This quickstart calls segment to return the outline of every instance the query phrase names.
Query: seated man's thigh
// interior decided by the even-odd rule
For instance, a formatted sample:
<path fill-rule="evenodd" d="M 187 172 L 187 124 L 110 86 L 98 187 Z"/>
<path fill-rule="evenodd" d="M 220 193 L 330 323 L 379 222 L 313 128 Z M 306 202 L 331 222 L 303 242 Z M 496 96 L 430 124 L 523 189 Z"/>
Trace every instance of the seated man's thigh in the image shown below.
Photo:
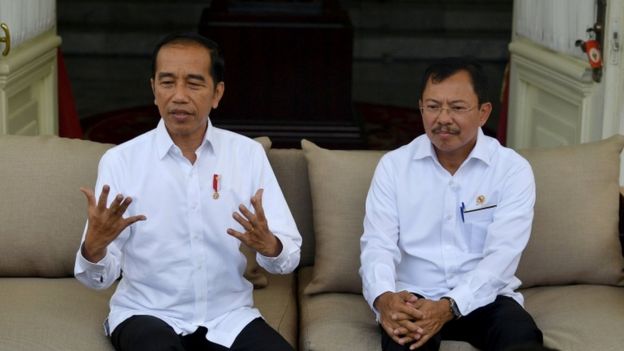
<path fill-rule="evenodd" d="M 528 312 L 512 298 L 504 296 L 498 296 L 494 302 L 478 309 L 456 321 L 449 322 L 442 330 L 443 339 L 467 341 L 481 350 L 503 350 L 512 346 L 532 344 L 542 345 L 543 337 L 541 332 Z"/>
<path fill-rule="evenodd" d="M 166 350 L 184 351 L 180 338 L 171 326 L 158 318 L 147 315 L 136 315 L 127 319 L 114 329 L 111 340 L 116 350 L 121 351 L 140 351 L 149 350 L 153 351 Z"/>
<path fill-rule="evenodd" d="M 256 318 L 247 325 L 236 338 L 231 348 L 232 351 L 294 351 L 293 347 L 276 331 L 267 324 L 263 318 Z"/>

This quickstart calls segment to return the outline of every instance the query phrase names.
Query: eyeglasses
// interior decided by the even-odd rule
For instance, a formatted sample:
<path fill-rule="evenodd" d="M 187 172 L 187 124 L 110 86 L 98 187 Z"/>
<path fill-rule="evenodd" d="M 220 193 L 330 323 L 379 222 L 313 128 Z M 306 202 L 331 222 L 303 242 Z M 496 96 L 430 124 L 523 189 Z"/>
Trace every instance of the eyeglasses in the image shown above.
<path fill-rule="evenodd" d="M 475 106 L 471 107 L 459 106 L 453 106 L 446 108 L 439 106 L 425 106 L 420 108 L 421 112 L 424 116 L 436 118 L 441 114 L 445 109 L 450 117 L 462 117 L 470 112 L 475 109 Z"/>

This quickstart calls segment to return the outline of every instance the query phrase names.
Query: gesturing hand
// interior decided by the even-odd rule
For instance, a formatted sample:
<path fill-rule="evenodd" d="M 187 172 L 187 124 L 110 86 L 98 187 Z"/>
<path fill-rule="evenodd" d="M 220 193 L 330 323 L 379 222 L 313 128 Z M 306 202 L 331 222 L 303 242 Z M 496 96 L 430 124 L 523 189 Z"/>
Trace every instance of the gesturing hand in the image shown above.
<path fill-rule="evenodd" d="M 280 241 L 269 229 L 262 205 L 262 201 L 263 189 L 259 189 L 251 199 L 251 203 L 255 211 L 255 214 L 250 211 L 242 204 L 238 207 L 242 215 L 237 212 L 233 212 L 233 217 L 246 231 L 242 233 L 231 228 L 227 229 L 228 234 L 238 239 L 243 243 L 265 256 L 270 257 L 274 257 L 278 256 L 282 249 L 282 245 Z"/>
<path fill-rule="evenodd" d="M 131 197 L 125 197 L 119 193 L 108 208 L 106 206 L 110 188 L 108 185 L 104 185 L 101 193 L 97 202 L 94 193 L 91 189 L 83 188 L 79 190 L 85 195 L 88 205 L 88 226 L 84 244 L 82 248 L 82 253 L 85 258 L 92 262 L 96 262 L 102 259 L 106 253 L 106 248 L 125 228 L 138 221 L 147 219 L 144 215 L 140 215 L 124 218 L 123 215 L 132 201 Z"/>
<path fill-rule="evenodd" d="M 380 314 L 380 324 L 388 335 L 398 344 L 403 345 L 418 340 L 424 331 L 415 322 L 423 317 L 423 313 L 412 305 L 419 300 L 416 296 L 406 291 L 396 292 L 385 292 L 376 299 L 374 306 Z"/>

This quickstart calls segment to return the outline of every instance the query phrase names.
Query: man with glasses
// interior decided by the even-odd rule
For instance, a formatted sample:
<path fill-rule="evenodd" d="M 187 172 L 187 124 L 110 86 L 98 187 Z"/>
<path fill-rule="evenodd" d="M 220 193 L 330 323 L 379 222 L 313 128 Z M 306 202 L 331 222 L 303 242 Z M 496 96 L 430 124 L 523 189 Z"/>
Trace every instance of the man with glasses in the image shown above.
<path fill-rule="evenodd" d="M 364 296 L 376 315 L 381 328 L 383 350 L 437 350 L 442 339 L 466 341 L 479 349 L 497 351 L 520 345 L 542 345 L 542 333 L 522 306 L 524 297 L 516 291 L 521 282 L 515 275 L 521 254 L 528 241 L 532 225 L 535 188 L 533 173 L 528 162 L 512 150 L 502 146 L 494 139 L 484 135 L 481 129 L 493 109 L 487 98 L 487 77 L 478 63 L 466 58 L 451 58 L 442 60 L 428 67 L 422 79 L 419 103 L 426 134 L 418 137 L 409 144 L 385 155 L 378 165 L 367 197 L 364 233 L 361 239 L 361 274 Z"/>

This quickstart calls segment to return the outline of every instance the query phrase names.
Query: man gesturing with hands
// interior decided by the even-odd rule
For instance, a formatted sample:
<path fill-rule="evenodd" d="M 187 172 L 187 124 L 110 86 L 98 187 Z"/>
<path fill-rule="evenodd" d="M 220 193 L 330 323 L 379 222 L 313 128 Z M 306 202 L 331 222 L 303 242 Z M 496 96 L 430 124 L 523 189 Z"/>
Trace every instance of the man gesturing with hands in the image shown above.
<path fill-rule="evenodd" d="M 95 289 L 105 289 L 120 279 L 110 302 L 110 312 L 104 324 L 105 330 L 116 350 L 125 351 L 177 350 L 291 351 L 292 347 L 262 319 L 260 312 L 253 305 L 253 285 L 242 276 L 247 262 L 239 247 L 243 244 L 256 251 L 256 262 L 271 273 L 285 274 L 294 270 L 299 262 L 301 238 L 261 145 L 251 139 L 214 127 L 209 120 L 210 110 L 217 107 L 224 92 L 223 60 L 215 43 L 195 33 L 168 35 L 154 49 L 151 86 L 162 119 L 155 129 L 107 151 L 100 161 L 95 191 L 81 187 L 88 203 L 88 219 L 82 242 L 76 256 L 75 277 L 84 284 Z"/>

